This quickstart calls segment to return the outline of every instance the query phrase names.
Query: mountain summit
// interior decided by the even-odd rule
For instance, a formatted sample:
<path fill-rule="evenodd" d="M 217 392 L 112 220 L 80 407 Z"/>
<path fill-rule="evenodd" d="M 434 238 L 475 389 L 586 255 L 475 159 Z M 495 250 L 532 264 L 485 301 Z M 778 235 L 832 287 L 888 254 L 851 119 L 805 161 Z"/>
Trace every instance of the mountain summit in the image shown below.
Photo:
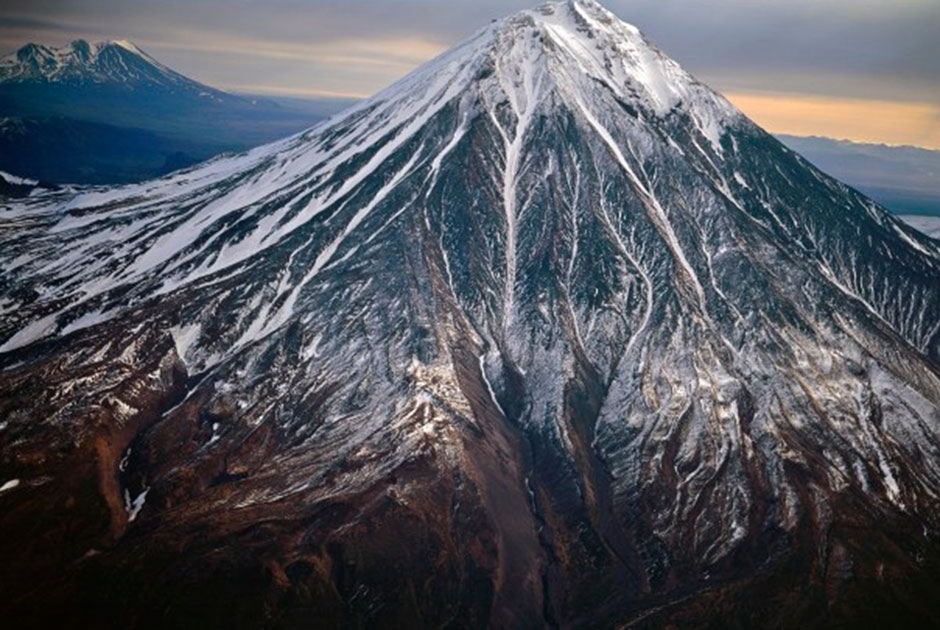
<path fill-rule="evenodd" d="M 41 194 L 0 207 L 0 475 L 4 613 L 18 620 L 131 627 L 234 623 L 251 626 L 349 625 L 542 627 L 705 625 L 782 627 L 884 621 L 935 624 L 940 567 L 940 249 L 863 196 L 828 177 L 787 149 L 594 1 L 553 2 L 496 22 L 381 93 L 301 135 L 138 186 Z"/>
<path fill-rule="evenodd" d="M 188 79 L 163 65 L 132 43 L 124 40 L 103 42 L 91 44 L 83 40 L 76 40 L 61 48 L 52 48 L 30 42 L 15 52 L 0 59 L 0 85 L 55 85 L 75 87 L 80 86 L 119 86 L 126 90 L 141 89 L 158 89 L 169 92 L 191 92 L 202 97 L 223 98 L 236 98 L 217 90 Z"/>
<path fill-rule="evenodd" d="M 115 184 L 142 181 L 226 152 L 241 151 L 308 128 L 325 117 L 282 106 L 274 102 L 229 94 L 186 77 L 165 66 L 126 40 L 92 44 L 79 40 L 59 49 L 30 44 L 0 60 L 0 169 L 52 184 Z"/>

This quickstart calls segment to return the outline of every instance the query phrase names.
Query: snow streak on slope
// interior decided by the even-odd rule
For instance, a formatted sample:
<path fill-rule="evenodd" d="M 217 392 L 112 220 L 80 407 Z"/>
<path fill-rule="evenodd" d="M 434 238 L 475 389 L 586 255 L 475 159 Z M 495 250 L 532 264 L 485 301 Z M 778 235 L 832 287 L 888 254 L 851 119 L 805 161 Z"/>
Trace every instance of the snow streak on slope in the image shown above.
<path fill-rule="evenodd" d="M 915 215 L 905 215 L 900 217 L 905 223 L 925 234 L 935 239 L 940 240 L 940 217 L 923 216 Z"/>
<path fill-rule="evenodd" d="M 505 318 L 511 319 L 516 267 L 515 256 L 520 173 L 531 166 L 522 158 L 530 124 L 541 106 L 545 114 L 558 98 L 579 100 L 585 78 L 602 79 L 621 96 L 654 101 L 654 115 L 663 115 L 687 97 L 691 117 L 727 122 L 739 115 L 654 49 L 631 27 L 619 26 L 592 51 L 574 49 L 587 23 L 613 19 L 601 8 L 577 4 L 570 11 L 549 7 L 515 16 L 491 26 L 400 83 L 318 129 L 237 157 L 225 158 L 155 183 L 39 201 L 3 213 L 14 239 L 29 239 L 31 253 L 11 256 L 8 273 L 40 277 L 45 297 L 62 306 L 5 341 L 2 350 L 14 349 L 65 327 L 55 325 L 97 308 L 101 316 L 85 320 L 90 324 L 105 321 L 121 310 L 106 297 L 123 286 L 145 295 L 160 294 L 231 271 L 326 214 L 341 210 L 368 179 L 445 107 L 485 108 L 505 143 L 502 182 L 505 210 Z M 290 268 L 283 273 L 279 297 L 292 307 L 300 291 L 321 269 L 371 209 L 367 203 L 323 250 L 299 282 Z M 435 147 L 423 146 L 411 155 L 411 165 L 433 158 Z M 568 46 L 565 50 L 543 55 L 543 36 Z M 511 107 L 511 129 L 499 120 L 505 102 Z M 496 60 L 494 75 L 477 82 L 482 68 Z M 480 92 L 480 103 L 460 103 L 474 92 Z M 13 302 L 0 312 L 11 313 L 22 306 Z M 619 60 L 612 72 L 603 72 L 612 59 Z M 345 142 L 333 145 L 340 134 Z M 387 194 L 398 182 L 385 187 Z"/>

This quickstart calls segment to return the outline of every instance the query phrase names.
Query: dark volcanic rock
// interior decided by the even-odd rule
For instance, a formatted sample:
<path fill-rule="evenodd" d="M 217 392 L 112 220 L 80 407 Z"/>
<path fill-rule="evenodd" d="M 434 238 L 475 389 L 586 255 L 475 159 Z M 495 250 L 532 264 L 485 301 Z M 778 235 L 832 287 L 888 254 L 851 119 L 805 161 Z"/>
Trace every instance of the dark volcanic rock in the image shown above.
<path fill-rule="evenodd" d="M 390 89 L 303 135 L 141 185 L 116 189 L 54 191 L 0 206 L 0 525 L 0 613 L 25 625 L 308 627 L 808 627 L 900 623 L 936 626 L 940 578 L 940 250 L 872 202 L 824 175 L 772 138 L 591 0 L 558 2 L 499 21 Z"/>

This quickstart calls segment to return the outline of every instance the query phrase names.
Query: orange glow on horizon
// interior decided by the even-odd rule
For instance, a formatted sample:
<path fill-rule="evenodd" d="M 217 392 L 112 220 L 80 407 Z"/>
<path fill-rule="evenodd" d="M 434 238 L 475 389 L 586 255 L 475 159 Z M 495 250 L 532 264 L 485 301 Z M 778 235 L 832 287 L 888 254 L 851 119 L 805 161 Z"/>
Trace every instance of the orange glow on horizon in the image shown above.
<path fill-rule="evenodd" d="M 793 94 L 741 93 L 732 92 L 725 95 L 731 102 L 761 126 L 774 133 L 802 136 L 819 136 L 861 142 L 895 145 L 908 145 L 940 150 L 940 108 L 930 104 L 822 97 Z"/>

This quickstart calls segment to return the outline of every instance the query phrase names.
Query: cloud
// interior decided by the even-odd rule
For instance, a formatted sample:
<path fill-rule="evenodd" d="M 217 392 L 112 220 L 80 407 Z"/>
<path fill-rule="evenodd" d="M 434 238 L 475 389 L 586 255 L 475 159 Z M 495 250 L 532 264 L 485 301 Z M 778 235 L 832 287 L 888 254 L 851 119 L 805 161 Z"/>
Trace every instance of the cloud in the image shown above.
<path fill-rule="evenodd" d="M 770 2 L 747 2 L 740 0 L 717 2 L 692 2 L 681 0 L 642 1 L 636 0 L 613 3 L 621 17 L 635 22 L 668 53 L 704 79 L 737 89 L 780 90 L 780 76 L 792 85 L 798 76 L 806 76 L 812 85 L 799 91 L 857 97 L 884 97 L 878 82 L 885 81 L 896 90 L 901 86 L 918 86 L 911 99 L 918 100 L 928 93 L 939 98 L 940 72 L 940 40 L 935 33 L 940 20 L 940 3 L 928 0 L 875 3 L 843 0 Z M 902 92 L 892 97 L 907 98 Z"/>
<path fill-rule="evenodd" d="M 14 17 L 0 18 L 0 27 L 7 30 L 31 32 L 32 31 L 57 31 L 68 32 L 72 29 L 67 25 L 63 23 L 39 17 Z"/>

